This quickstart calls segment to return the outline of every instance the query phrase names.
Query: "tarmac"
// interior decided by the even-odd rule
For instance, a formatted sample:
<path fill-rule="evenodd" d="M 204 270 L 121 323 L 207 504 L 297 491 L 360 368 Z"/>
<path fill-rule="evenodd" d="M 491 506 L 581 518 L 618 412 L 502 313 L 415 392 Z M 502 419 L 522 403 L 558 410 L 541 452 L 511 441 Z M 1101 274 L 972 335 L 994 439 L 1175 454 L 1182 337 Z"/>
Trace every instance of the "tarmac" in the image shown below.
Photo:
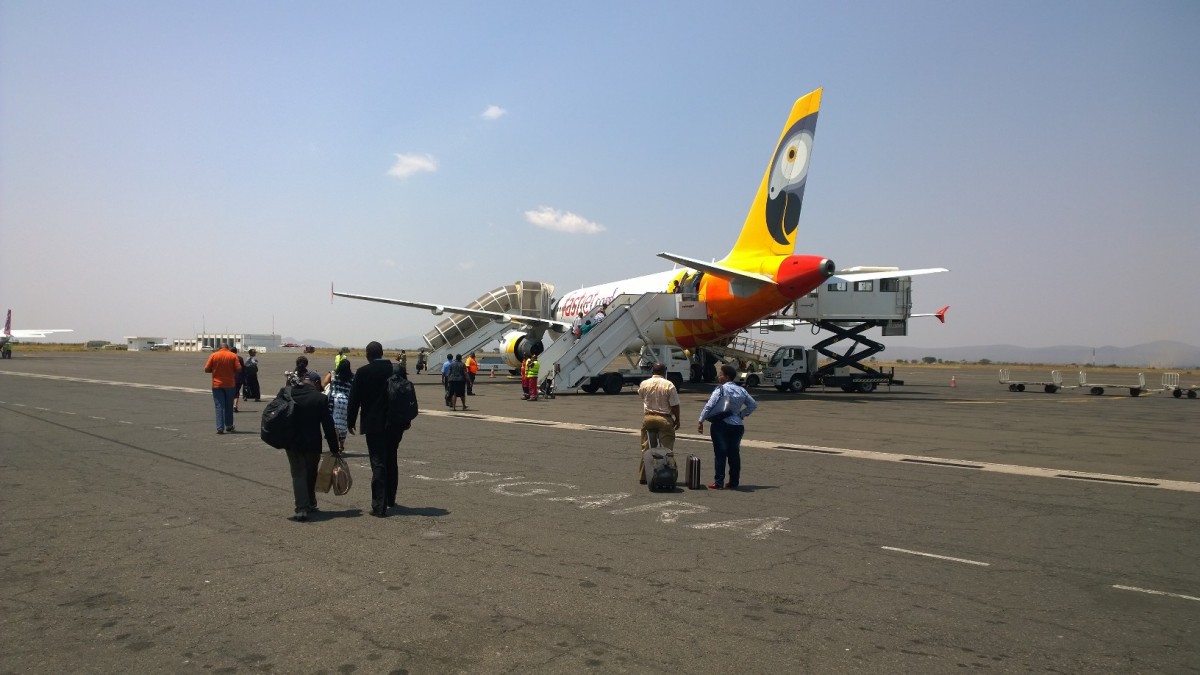
<path fill-rule="evenodd" d="M 899 369 L 907 385 L 869 394 L 752 388 L 760 408 L 747 422 L 741 490 L 650 492 L 636 482 L 640 404 L 636 394 L 570 394 L 524 402 L 514 379 L 481 377 L 467 413 L 447 410 L 436 376 L 414 375 L 423 411 L 401 443 L 400 509 L 384 520 L 367 517 L 370 473 L 361 436 L 347 441 L 355 486 L 346 496 L 319 495 L 321 512 L 309 523 L 290 522 L 291 494 L 286 457 L 257 438 L 260 403 L 243 402 L 235 434 L 217 435 L 204 354 L 112 352 L 19 352 L 0 366 L 0 673 L 97 672 L 451 673 L 458 672 L 806 673 L 955 672 L 1193 672 L 1200 669 L 1200 399 L 1009 390 L 989 370 Z M 675 455 L 697 454 L 711 483 L 712 444 L 695 433 L 695 420 L 712 385 L 682 386 L 683 423 Z M 273 395 L 295 355 L 274 352 L 261 357 L 264 395 Z"/>

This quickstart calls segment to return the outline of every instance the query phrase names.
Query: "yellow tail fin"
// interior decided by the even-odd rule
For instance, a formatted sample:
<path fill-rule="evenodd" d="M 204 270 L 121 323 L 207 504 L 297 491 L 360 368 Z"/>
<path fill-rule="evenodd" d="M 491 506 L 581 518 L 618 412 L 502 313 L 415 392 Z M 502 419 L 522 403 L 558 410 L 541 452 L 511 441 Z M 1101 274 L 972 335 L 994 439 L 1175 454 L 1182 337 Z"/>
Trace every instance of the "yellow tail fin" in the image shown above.
<path fill-rule="evenodd" d="M 735 245 L 723 262 L 734 265 L 743 260 L 749 261 L 766 256 L 788 256 L 794 252 L 797 225 L 803 198 L 822 90 L 817 89 L 797 100 L 793 106 L 771 160 Z"/>

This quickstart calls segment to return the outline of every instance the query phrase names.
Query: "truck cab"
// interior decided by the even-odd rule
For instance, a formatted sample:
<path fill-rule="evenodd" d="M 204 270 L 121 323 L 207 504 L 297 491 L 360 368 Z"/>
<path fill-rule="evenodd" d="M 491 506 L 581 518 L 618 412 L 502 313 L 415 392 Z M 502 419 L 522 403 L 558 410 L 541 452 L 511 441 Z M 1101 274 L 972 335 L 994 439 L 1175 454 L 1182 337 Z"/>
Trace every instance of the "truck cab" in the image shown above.
<path fill-rule="evenodd" d="M 772 355 L 762 373 L 762 383 L 775 386 L 780 391 L 802 392 L 814 383 L 813 375 L 817 370 L 817 353 L 802 346 L 784 346 L 776 350 Z"/>

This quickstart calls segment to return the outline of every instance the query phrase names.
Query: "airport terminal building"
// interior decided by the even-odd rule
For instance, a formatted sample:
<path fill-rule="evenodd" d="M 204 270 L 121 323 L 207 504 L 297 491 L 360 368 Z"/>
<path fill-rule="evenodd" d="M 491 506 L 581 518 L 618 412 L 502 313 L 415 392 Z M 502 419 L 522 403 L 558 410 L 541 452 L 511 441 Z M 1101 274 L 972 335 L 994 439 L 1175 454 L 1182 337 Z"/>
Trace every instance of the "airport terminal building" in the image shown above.
<path fill-rule="evenodd" d="M 253 348 L 261 352 L 277 351 L 282 343 L 281 336 L 276 334 L 246 334 L 242 333 L 216 334 L 201 333 L 193 339 L 177 339 L 173 341 L 173 351 L 210 351 L 215 350 L 223 343 L 228 343 L 241 351 Z"/>

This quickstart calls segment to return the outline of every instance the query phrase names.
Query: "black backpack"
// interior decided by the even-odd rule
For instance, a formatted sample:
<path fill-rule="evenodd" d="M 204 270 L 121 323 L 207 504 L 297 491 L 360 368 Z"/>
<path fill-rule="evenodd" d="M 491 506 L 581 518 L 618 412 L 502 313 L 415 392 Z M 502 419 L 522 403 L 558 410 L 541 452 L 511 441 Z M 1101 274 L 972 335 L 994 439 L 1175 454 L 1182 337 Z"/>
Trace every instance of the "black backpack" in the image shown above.
<path fill-rule="evenodd" d="M 265 443 L 277 449 L 284 449 L 293 441 L 296 432 L 294 414 L 295 405 L 293 400 L 291 387 L 283 387 L 279 392 L 276 397 L 264 408 L 261 421 L 260 436 Z"/>
<path fill-rule="evenodd" d="M 413 384 L 400 374 L 398 366 L 387 381 L 387 408 L 385 418 L 386 422 L 385 427 L 389 430 L 399 429 L 404 430 L 409 428 L 413 419 L 418 415 L 418 404 Z"/>

